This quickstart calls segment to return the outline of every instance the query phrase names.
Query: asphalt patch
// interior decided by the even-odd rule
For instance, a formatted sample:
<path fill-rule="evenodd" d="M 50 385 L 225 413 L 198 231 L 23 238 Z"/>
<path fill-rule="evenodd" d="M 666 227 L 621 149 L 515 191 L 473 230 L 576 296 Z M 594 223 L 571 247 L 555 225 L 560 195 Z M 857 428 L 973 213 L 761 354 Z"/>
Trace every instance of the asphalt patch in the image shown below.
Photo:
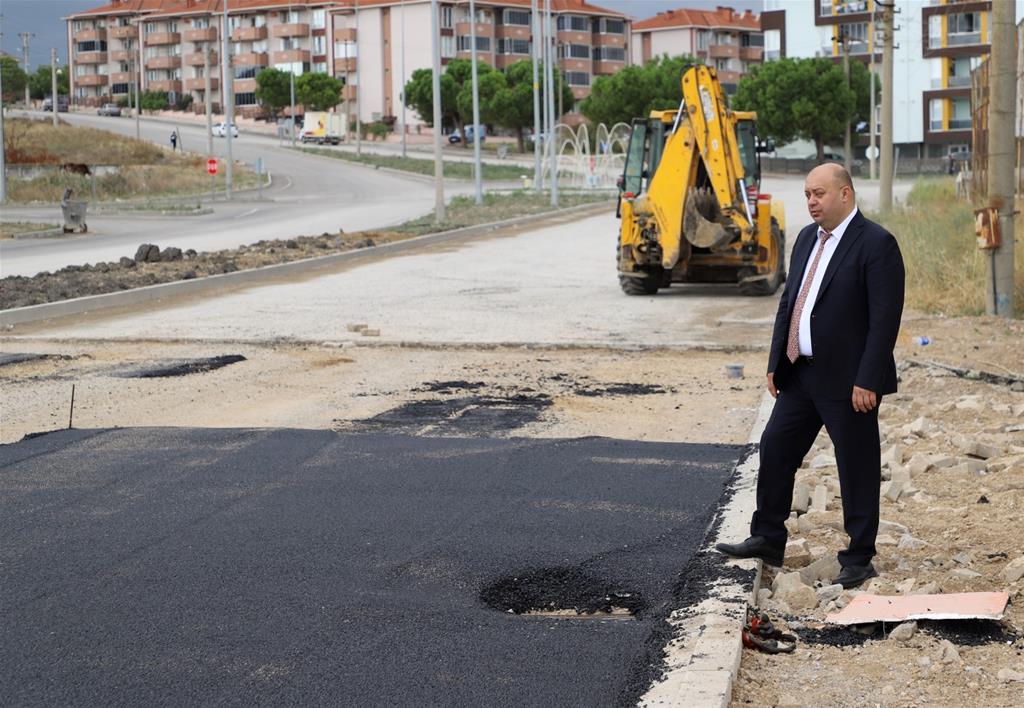
<path fill-rule="evenodd" d="M 500 611 L 518 614 L 564 610 L 572 610 L 579 614 L 610 613 L 616 608 L 626 609 L 632 615 L 641 614 L 646 607 L 646 601 L 636 593 L 609 585 L 601 579 L 576 567 L 548 568 L 522 572 L 500 579 L 480 592 L 480 599 L 487 606 Z"/>
<path fill-rule="evenodd" d="M 0 614 L 0 705 L 45 706 L 237 704 L 251 706 L 307 705 L 329 696 L 346 705 L 461 705 L 604 706 L 620 703 L 638 656 L 647 660 L 646 641 L 677 600 L 673 593 L 680 568 L 712 570 L 712 565 L 687 563 L 700 547 L 740 447 L 584 438 L 575 440 L 349 434 L 328 430 L 135 429 L 57 431 L 0 448 L 0 532 L 4 580 Z M 522 569 L 556 571 L 533 576 L 543 588 L 579 588 L 581 607 L 624 604 L 626 593 L 647 603 L 630 621 L 576 621 L 495 611 L 481 602 L 481 591 Z M 673 461 L 669 466 L 642 463 L 655 458 Z"/>
<path fill-rule="evenodd" d="M 209 372 L 238 362 L 245 361 L 246 357 L 239 355 L 223 355 L 214 357 L 186 360 L 172 360 L 152 365 L 136 366 L 115 373 L 114 375 L 123 378 L 154 378 L 177 377 Z"/>
<path fill-rule="evenodd" d="M 45 360 L 65 360 L 73 358 L 66 355 L 43 354 L 37 353 L 0 353 L 0 367 L 27 362 Z"/>
<path fill-rule="evenodd" d="M 348 422 L 345 427 L 349 430 L 360 432 L 380 432 L 422 434 L 441 436 L 486 436 L 509 433 L 540 419 L 543 411 L 552 405 L 551 398 L 544 394 L 517 394 L 508 396 L 465 396 L 453 398 L 416 400 L 407 402 L 370 418 Z"/>
<path fill-rule="evenodd" d="M 658 385 L 629 383 L 611 383 L 609 384 L 579 387 L 573 392 L 579 396 L 589 397 L 606 396 L 632 396 L 666 394 L 673 391 Z"/>
<path fill-rule="evenodd" d="M 798 637 L 799 641 L 807 644 L 824 645 L 840 647 L 851 646 L 858 646 L 870 640 L 883 638 L 882 630 L 880 626 L 869 633 L 863 633 L 847 626 L 835 626 L 827 625 L 821 628 L 807 627 L 789 630 Z"/>
<path fill-rule="evenodd" d="M 918 621 L 918 628 L 941 639 L 946 639 L 959 646 L 978 646 L 996 643 L 1009 643 L 1018 639 L 1020 635 L 1010 631 L 1001 623 L 994 620 L 971 619 L 961 620 L 936 620 Z"/>
<path fill-rule="evenodd" d="M 421 391 L 448 394 L 463 391 L 476 392 L 487 385 L 483 382 L 471 382 L 463 380 L 454 380 L 450 381 L 442 381 L 428 382 L 416 390 Z"/>

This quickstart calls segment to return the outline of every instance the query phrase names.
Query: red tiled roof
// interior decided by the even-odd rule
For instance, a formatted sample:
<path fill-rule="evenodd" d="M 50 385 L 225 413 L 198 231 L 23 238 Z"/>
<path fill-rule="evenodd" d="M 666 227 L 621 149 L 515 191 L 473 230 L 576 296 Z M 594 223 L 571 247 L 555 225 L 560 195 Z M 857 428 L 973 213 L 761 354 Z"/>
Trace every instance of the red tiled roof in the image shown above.
<path fill-rule="evenodd" d="M 724 7 L 719 7 L 713 11 L 686 9 L 679 9 L 662 12 L 653 17 L 640 21 L 636 21 L 631 25 L 634 31 L 689 27 L 757 30 L 761 30 L 759 17 L 749 11 L 742 14 L 736 13 L 732 8 Z"/>
<path fill-rule="evenodd" d="M 112 0 L 106 5 L 70 15 L 67 19 L 94 16 L 125 14 L 161 14 L 212 13 L 223 12 L 223 0 Z M 229 11 L 244 10 L 271 9 L 292 6 L 334 6 L 341 10 L 354 7 L 357 0 L 227 0 Z M 594 5 L 584 0 L 552 0 L 552 12 L 557 13 L 574 13 L 616 17 L 626 19 L 626 15 Z M 477 6 L 506 7 L 530 7 L 532 0 L 480 0 Z M 358 0 L 359 7 L 398 5 L 402 0 Z M 456 4 L 468 5 L 467 0 L 456 0 Z"/>

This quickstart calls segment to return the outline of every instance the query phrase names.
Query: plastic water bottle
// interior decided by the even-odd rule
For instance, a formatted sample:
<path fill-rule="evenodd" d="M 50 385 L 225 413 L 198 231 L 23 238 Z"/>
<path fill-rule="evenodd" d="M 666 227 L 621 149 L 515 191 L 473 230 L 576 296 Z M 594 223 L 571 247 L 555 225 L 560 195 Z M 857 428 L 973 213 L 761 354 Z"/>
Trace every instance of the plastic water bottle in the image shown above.
<path fill-rule="evenodd" d="M 930 338 L 926 336 L 918 336 L 913 338 L 914 343 L 921 346 L 928 346 L 931 342 Z"/>

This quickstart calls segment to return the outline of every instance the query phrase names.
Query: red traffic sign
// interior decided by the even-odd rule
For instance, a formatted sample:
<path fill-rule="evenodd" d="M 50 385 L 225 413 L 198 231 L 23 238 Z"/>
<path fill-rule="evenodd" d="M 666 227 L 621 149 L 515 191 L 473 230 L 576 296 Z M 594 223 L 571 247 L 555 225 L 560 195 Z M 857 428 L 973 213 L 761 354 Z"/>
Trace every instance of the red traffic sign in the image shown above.
<path fill-rule="evenodd" d="M 218 164 L 217 159 L 211 158 L 206 161 L 206 171 L 211 175 L 216 175 L 218 171 Z"/>

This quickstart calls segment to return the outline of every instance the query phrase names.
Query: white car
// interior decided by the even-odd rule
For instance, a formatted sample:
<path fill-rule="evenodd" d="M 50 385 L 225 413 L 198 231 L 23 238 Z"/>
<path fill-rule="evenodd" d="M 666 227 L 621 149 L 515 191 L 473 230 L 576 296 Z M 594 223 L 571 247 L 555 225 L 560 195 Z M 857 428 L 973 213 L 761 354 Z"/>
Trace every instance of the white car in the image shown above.
<path fill-rule="evenodd" d="M 211 132 L 214 137 L 226 137 L 228 128 L 228 124 L 223 122 L 215 124 L 211 129 Z M 231 124 L 230 127 L 232 138 L 237 138 L 239 134 L 238 128 L 235 124 Z"/>

